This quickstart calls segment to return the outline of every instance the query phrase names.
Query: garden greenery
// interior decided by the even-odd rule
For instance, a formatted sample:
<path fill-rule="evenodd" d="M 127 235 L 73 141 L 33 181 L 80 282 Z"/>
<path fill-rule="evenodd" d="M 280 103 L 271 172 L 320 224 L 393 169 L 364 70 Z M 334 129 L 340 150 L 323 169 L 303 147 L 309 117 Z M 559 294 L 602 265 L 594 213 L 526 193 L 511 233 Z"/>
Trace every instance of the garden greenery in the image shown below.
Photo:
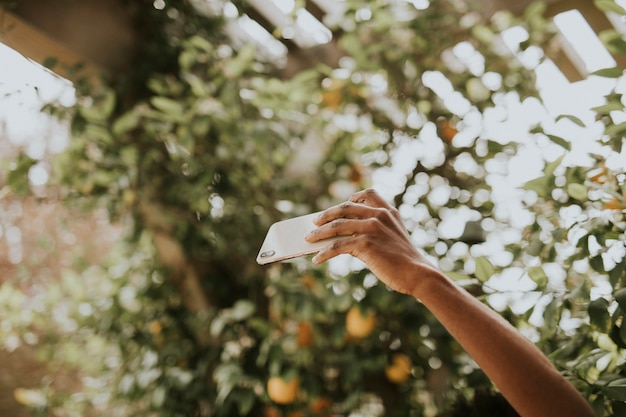
<path fill-rule="evenodd" d="M 445 0 L 425 2 L 346 1 L 344 13 L 328 24 L 345 55 L 338 68 L 315 66 L 287 79 L 251 45 L 236 46 L 225 33 L 226 18 L 185 0 L 168 0 L 159 11 L 149 2 L 141 2 L 145 44 L 130 73 L 113 76 L 99 86 L 79 85 L 77 104 L 71 109 L 46 108 L 71 124 L 72 138 L 68 150 L 54 158 L 52 177 L 67 204 L 87 208 L 106 207 L 112 220 L 125 226 L 126 234 L 101 264 L 68 267 L 59 279 L 49 283 L 46 300 L 28 315 L 21 314 L 29 300 L 10 281 L 0 286 L 0 315 L 12 322 L 0 332 L 43 335 L 35 342 L 50 366 L 76 368 L 83 381 L 75 393 L 58 393 L 53 384 L 16 391 L 18 399 L 42 416 L 108 415 L 113 416 L 300 416 L 347 415 L 439 416 L 493 388 L 480 370 L 417 300 L 389 291 L 359 264 L 347 259 L 317 267 L 306 259 L 265 267 L 257 266 L 255 256 L 269 224 L 277 220 L 321 210 L 386 177 L 383 193 L 398 207 L 417 244 L 466 289 L 493 306 L 534 341 L 604 417 L 626 414 L 625 327 L 626 285 L 626 168 L 615 163 L 624 143 L 623 102 L 618 83 L 590 122 L 571 115 L 537 118 L 537 122 L 496 134 L 483 126 L 498 111 L 505 122 L 515 106 L 541 108 L 533 69 L 525 66 L 503 42 L 502 32 L 514 27 L 528 34 L 518 52 L 553 46 L 554 30 L 542 3 L 533 4 L 520 18 L 501 11 L 485 22 L 480 15 L 480 2 Z M 517 156 L 532 145 L 540 150 L 542 173 L 511 192 L 518 205 L 497 197 L 496 188 Z M 560 126 L 581 128 L 592 123 L 598 133 L 594 152 L 582 160 L 571 157 L 573 140 L 559 133 Z M 361 339 L 346 336 L 345 316 L 355 304 L 375 315 L 375 329 Z M 11 168 L 6 182 L 15 194 L 29 193 L 24 176 L 34 161 L 23 155 Z M 297 398 L 281 403 L 268 392 L 268 379 L 298 380 Z M 384 374 L 397 353 L 409 358 L 411 373 L 407 380 L 391 381 Z M 48 311 L 64 302 L 73 327 L 50 323 Z M 600 34 L 614 54 L 626 50 L 622 36 L 612 31 Z M 623 9 L 610 0 L 595 3 L 605 11 L 626 15 Z M 592 76 L 622 79 L 622 69 L 603 70 Z M 234 2 L 241 14 L 250 6 L 245 2 Z M 470 62 L 456 47 L 479 57 Z M 509 297 L 521 280 L 526 287 Z"/>

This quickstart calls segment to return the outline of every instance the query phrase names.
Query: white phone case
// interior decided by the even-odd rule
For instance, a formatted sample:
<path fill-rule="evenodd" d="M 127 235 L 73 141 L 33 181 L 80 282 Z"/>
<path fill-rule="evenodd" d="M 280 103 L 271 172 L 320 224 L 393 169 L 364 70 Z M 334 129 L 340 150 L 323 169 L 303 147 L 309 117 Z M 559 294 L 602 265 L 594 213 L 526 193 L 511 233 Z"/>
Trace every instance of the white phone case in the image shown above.
<path fill-rule="evenodd" d="M 316 228 L 313 221 L 320 213 L 312 213 L 307 215 L 297 217 L 277 222 L 271 225 L 269 229 L 256 259 L 258 264 L 262 265 L 290 259 L 315 253 L 331 242 L 342 237 L 337 237 L 323 240 L 315 243 L 310 243 L 304 240 L 304 236 L 310 231 Z"/>

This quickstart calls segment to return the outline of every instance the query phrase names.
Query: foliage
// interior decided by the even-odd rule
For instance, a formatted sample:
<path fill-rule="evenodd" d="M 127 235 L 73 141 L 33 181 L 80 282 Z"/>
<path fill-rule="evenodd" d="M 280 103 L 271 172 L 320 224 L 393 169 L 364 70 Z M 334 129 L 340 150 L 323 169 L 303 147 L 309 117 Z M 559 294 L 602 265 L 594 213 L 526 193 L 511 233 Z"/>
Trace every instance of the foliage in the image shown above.
<path fill-rule="evenodd" d="M 106 206 L 112 218 L 129 226 L 127 240 L 118 245 L 104 264 L 67 271 L 58 284 L 50 284 L 50 306 L 63 295 L 78 305 L 90 305 L 89 314 L 80 315 L 79 329 L 45 325 L 44 316 L 19 322 L 20 297 L 10 285 L 1 286 L 2 306 L 15 321 L 13 328 L 49 335 L 40 342 L 50 363 L 71 363 L 91 378 L 80 396 L 21 396 L 42 415 L 80 415 L 107 411 L 107 415 L 221 416 L 238 415 L 441 415 L 456 402 L 471 402 L 475 392 L 491 391 L 489 383 L 460 348 L 417 301 L 389 291 L 359 264 L 347 259 L 314 269 L 307 260 L 261 268 L 253 261 L 267 227 L 275 220 L 323 209 L 383 176 L 388 178 L 385 192 L 400 209 L 416 242 L 454 278 L 488 303 L 508 294 L 497 282 L 515 274 L 533 283 L 526 293 L 537 301 L 519 312 L 510 299 L 501 312 L 534 340 L 595 406 L 599 415 L 621 415 L 626 397 L 623 366 L 626 263 L 624 251 L 625 169 L 607 162 L 622 150 L 624 126 L 613 118 L 625 109 L 618 90 L 594 111 L 604 128 L 599 138 L 599 153 L 584 164 L 566 164 L 570 141 L 552 133 L 559 123 L 583 123 L 572 115 L 502 137 L 481 127 L 495 111 L 516 103 L 539 104 L 533 76 L 502 44 L 501 32 L 515 25 L 529 33 L 521 49 L 546 45 L 553 31 L 539 2 L 520 19 L 503 12 L 484 23 L 469 2 L 438 1 L 421 10 L 408 3 L 348 1 L 343 15 L 333 22 L 337 44 L 347 53 L 339 68 L 314 67 L 286 80 L 249 45 L 235 48 L 224 32 L 223 17 L 199 12 L 190 2 L 173 0 L 157 11 L 150 2 L 141 3 L 145 45 L 134 72 L 80 91 L 75 109 L 48 109 L 71 121 L 72 141 L 69 150 L 54 159 L 53 175 L 70 205 Z M 527 182 L 513 197 L 525 202 L 526 224 L 515 217 L 495 195 L 494 188 L 510 161 L 532 142 L 545 151 L 544 175 Z M 361 338 L 347 337 L 345 318 L 355 304 L 376 317 L 375 330 Z M 277 405 L 267 393 L 266 382 L 276 376 L 300 381 L 296 401 Z M 395 383 L 385 379 L 385 369 L 399 352 L 411 359 L 411 378 Z M 24 176 L 34 161 L 23 158 L 14 165 L 7 179 L 16 191 L 27 191 Z M 458 46 L 484 57 L 477 67 L 453 51 Z M 625 46 L 622 39 L 609 32 L 603 36 L 616 51 Z M 442 233 L 455 218 L 464 219 L 452 232 Z M 598 6 L 615 11 L 614 2 L 598 2 Z M 622 76 L 615 69 L 597 76 Z M 88 357 L 67 353 L 85 349 Z"/>

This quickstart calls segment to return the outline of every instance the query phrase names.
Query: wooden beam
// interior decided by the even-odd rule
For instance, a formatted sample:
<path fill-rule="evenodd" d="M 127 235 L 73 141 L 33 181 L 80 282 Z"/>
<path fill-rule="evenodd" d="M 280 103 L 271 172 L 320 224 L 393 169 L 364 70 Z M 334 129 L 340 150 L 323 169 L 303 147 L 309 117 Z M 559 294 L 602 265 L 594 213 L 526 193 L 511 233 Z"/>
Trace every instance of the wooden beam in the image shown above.
<path fill-rule="evenodd" d="M 59 64 L 52 69 L 59 75 L 72 81 L 77 81 L 82 78 L 97 84 L 106 71 L 100 67 L 77 54 L 64 45 L 53 39 L 35 27 L 14 14 L 0 7 L 0 42 L 15 50 L 28 58 L 45 65 L 52 59 L 56 60 Z M 80 67 L 79 71 L 75 70 Z"/>
<path fill-rule="evenodd" d="M 615 28 L 605 13 L 598 9 L 590 0 L 560 0 L 549 5 L 547 11 L 548 15 L 553 16 L 569 10 L 578 10 L 584 17 L 596 34 L 599 34 L 606 30 L 615 29 Z M 622 68 L 626 68 L 626 56 L 613 54 L 612 55 L 616 62 L 618 67 Z"/>

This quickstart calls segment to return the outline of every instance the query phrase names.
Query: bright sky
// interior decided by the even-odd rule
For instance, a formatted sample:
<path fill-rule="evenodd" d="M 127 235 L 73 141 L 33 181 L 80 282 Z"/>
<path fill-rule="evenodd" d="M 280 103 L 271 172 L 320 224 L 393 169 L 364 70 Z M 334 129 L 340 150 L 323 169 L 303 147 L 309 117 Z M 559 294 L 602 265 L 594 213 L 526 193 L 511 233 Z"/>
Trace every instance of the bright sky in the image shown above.
<path fill-rule="evenodd" d="M 0 133 L 6 128 L 6 136 L 14 145 L 25 146 L 30 157 L 41 159 L 46 152 L 56 153 L 64 149 L 69 139 L 66 128 L 58 123 L 56 119 L 48 116 L 40 111 L 42 104 L 54 102 L 69 106 L 75 102 L 75 93 L 71 83 L 55 75 L 1 43 L 0 44 L 0 74 Z"/>

